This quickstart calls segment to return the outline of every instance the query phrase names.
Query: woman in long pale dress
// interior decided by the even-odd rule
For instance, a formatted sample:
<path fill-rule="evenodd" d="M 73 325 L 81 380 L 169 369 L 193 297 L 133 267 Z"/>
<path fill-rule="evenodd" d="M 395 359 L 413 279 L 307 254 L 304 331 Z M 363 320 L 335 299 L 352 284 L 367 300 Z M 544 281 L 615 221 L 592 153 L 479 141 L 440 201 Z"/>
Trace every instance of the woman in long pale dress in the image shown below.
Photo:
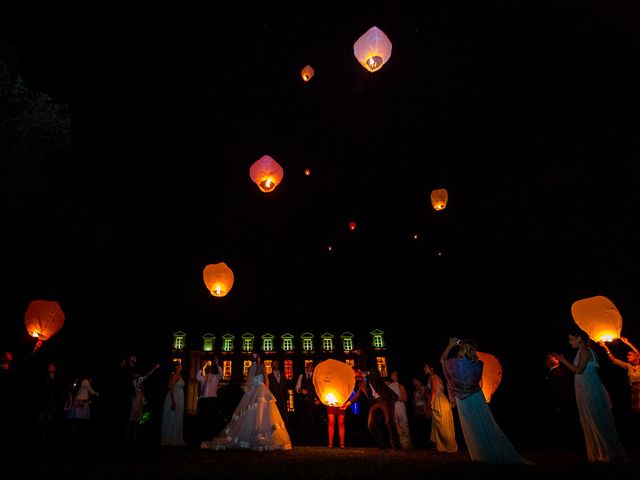
<path fill-rule="evenodd" d="M 466 445 L 472 461 L 494 464 L 532 464 L 521 456 L 496 422 L 488 406 L 480 385 L 484 363 L 478 357 L 474 343 L 466 342 L 454 337 L 450 341 L 440 358 L 449 390 L 449 399 L 452 406 L 457 406 L 460 421 Z M 455 356 L 449 359 L 449 353 L 456 348 Z"/>
<path fill-rule="evenodd" d="M 169 390 L 165 398 L 162 414 L 161 425 L 161 435 L 160 444 L 163 446 L 185 446 L 183 431 L 184 410 L 185 400 L 184 390 L 185 382 L 181 375 L 183 368 L 181 362 L 174 362 L 174 370 L 169 377 Z"/>
<path fill-rule="evenodd" d="M 620 463 L 628 461 L 624 448 L 618 434 L 611 408 L 610 398 L 600 378 L 599 371 L 599 363 L 595 352 L 589 347 L 590 343 L 588 334 L 580 329 L 568 335 L 569 343 L 577 352 L 573 363 L 568 361 L 561 354 L 553 353 L 557 358 L 575 374 L 574 381 L 577 405 L 586 445 L 588 461 L 593 462 Z"/>
<path fill-rule="evenodd" d="M 218 436 L 210 441 L 201 442 L 201 448 L 218 450 L 231 449 L 246 449 L 262 451 L 269 450 L 288 450 L 292 448 L 290 438 L 279 410 L 275 398 L 268 387 L 268 379 L 265 368 L 259 355 L 254 354 L 254 359 L 248 373 L 246 391 L 236 408 L 231 420 Z"/>
<path fill-rule="evenodd" d="M 430 364 L 424 363 L 424 371 L 429 380 L 430 390 L 429 402 L 431 413 L 431 429 L 430 440 L 435 443 L 437 450 L 450 453 L 457 452 L 458 448 L 455 436 L 455 426 L 451 406 L 444 390 L 444 385 L 442 380 L 435 372 L 433 368 Z"/>
<path fill-rule="evenodd" d="M 398 399 L 395 403 L 394 408 L 395 417 L 401 449 L 412 449 L 409 425 L 409 421 L 407 413 L 406 404 L 408 397 L 405 387 L 398 382 L 398 375 L 397 371 L 392 371 L 390 378 L 391 378 L 391 383 L 389 383 L 389 387 L 398 395 Z"/>

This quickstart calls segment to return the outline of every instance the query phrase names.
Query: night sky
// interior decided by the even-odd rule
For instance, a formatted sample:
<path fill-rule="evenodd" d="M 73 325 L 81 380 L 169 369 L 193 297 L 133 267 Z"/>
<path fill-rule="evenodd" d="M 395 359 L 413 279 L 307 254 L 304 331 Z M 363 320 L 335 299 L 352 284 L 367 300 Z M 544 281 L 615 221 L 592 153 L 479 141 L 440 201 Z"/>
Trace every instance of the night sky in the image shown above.
<path fill-rule="evenodd" d="M 29 87 L 71 107 L 74 150 L 62 158 L 4 165 L 2 214 L 4 289 L 2 293 L 2 348 L 23 349 L 31 345 L 24 337 L 23 314 L 31 299 L 57 299 L 67 316 L 65 326 L 47 347 L 50 355 L 72 352 L 91 360 L 128 348 L 154 355 L 165 350 L 173 332 L 264 333 L 385 330 L 389 345 L 413 367 L 427 357 L 437 357 L 452 335 L 476 338 L 480 349 L 502 357 L 506 373 L 527 357 L 531 369 L 542 368 L 542 352 L 557 348 L 572 356 L 566 340 L 574 300 L 604 294 L 616 304 L 624 319 L 623 334 L 640 345 L 640 68 L 640 8 L 635 1 L 463 2 L 388 2 L 384 7 L 299 5 L 288 10 L 275 4 L 221 8 L 218 1 L 141 7 L 125 2 L 91 2 L 72 12 L 71 8 L 18 1 L 3 2 L 0 27 L 4 55 Z M 393 55 L 380 71 L 369 74 L 353 57 L 353 42 L 375 24 L 393 41 Z M 284 167 L 284 182 L 271 194 L 261 193 L 249 177 L 249 166 L 267 153 Z M 224 261 L 235 271 L 235 283 L 227 298 L 212 298 L 201 279 L 204 265 Z M 446 187 L 450 204 L 439 213 L 430 206 L 430 191 Z M 299 70 L 309 63 L 316 71 L 311 82 L 302 82 Z"/>

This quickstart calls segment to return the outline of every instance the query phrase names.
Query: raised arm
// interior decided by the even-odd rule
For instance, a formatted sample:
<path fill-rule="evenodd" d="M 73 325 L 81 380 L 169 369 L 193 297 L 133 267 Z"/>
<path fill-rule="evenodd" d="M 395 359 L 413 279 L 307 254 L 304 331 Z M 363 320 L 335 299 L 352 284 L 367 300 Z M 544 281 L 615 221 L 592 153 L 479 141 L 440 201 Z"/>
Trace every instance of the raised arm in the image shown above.
<path fill-rule="evenodd" d="M 623 361 L 616 359 L 607 346 L 604 341 L 599 341 L 601 342 L 597 342 L 604 348 L 606 354 L 611 362 L 615 365 L 621 368 L 628 370 L 632 365 Z"/>
<path fill-rule="evenodd" d="M 632 351 L 638 355 L 640 355 L 640 351 L 625 337 L 620 337 L 620 340 L 628 346 Z"/>
<path fill-rule="evenodd" d="M 443 352 L 440 357 L 440 361 L 441 363 L 445 361 L 448 357 L 449 354 L 451 350 L 454 346 L 458 345 L 460 340 L 456 337 L 452 337 L 454 338 L 451 338 L 448 344 Z"/>

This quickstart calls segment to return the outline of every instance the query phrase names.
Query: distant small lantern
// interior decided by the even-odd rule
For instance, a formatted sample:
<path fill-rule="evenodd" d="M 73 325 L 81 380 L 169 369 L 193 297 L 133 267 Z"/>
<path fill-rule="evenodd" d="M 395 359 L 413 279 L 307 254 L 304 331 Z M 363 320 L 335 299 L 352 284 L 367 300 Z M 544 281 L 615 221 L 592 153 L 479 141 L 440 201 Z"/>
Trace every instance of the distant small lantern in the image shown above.
<path fill-rule="evenodd" d="M 63 327 L 65 316 L 57 301 L 35 300 L 30 303 L 24 316 L 25 325 L 29 335 L 38 340 L 34 349 L 35 352 L 41 346 L 43 341 L 47 340 L 57 333 Z"/>
<path fill-rule="evenodd" d="M 414 234 L 413 237 L 414 240 L 417 240 L 418 238 L 418 234 Z"/>
<path fill-rule="evenodd" d="M 302 78 L 305 82 L 307 82 L 313 77 L 315 72 L 313 68 L 309 65 L 307 65 L 301 70 L 301 74 Z"/>
<path fill-rule="evenodd" d="M 250 169 L 250 178 L 257 184 L 261 191 L 267 193 L 273 191 L 282 180 L 284 172 L 282 168 L 272 157 L 265 155 L 253 164 Z"/>
<path fill-rule="evenodd" d="M 307 167 L 304 171 L 305 176 L 310 176 L 311 172 L 312 171 L 308 168 Z"/>
<path fill-rule="evenodd" d="M 620 337 L 622 326 L 622 317 L 613 302 L 604 296 L 595 296 L 574 302 L 571 308 L 571 313 L 576 324 L 589 335 L 589 337 L 597 341 L 603 341 L 607 342 Z"/>
<path fill-rule="evenodd" d="M 333 246 L 332 245 L 328 245 L 328 251 L 332 251 L 333 250 Z"/>
<path fill-rule="evenodd" d="M 354 231 L 355 230 L 357 225 L 356 226 L 356 222 L 351 222 L 350 221 L 349 226 L 350 231 Z"/>
<path fill-rule="evenodd" d="M 434 209 L 438 211 L 445 209 L 448 199 L 448 193 L 446 189 L 438 189 L 432 191 L 431 196 L 431 202 Z"/>
<path fill-rule="evenodd" d="M 363 67 L 369 71 L 374 72 L 380 69 L 390 58 L 392 50 L 392 45 L 386 34 L 375 26 L 373 26 L 358 39 L 354 45 L 354 55 Z"/>
<path fill-rule="evenodd" d="M 481 387 L 487 403 L 489 403 L 493 394 L 495 393 L 501 381 L 502 375 L 502 370 L 500 362 L 494 355 L 477 351 L 478 357 L 483 363 L 483 370 L 481 383 Z"/>
<path fill-rule="evenodd" d="M 348 401 L 355 387 L 355 371 L 347 363 L 332 359 L 328 359 L 319 363 L 315 368 L 313 374 L 313 384 L 319 400 L 324 404 L 330 406 L 342 406 Z"/>
<path fill-rule="evenodd" d="M 232 270 L 223 262 L 220 263 L 207 265 L 203 271 L 203 276 L 205 284 L 212 295 L 218 297 L 224 297 L 231 289 L 234 282 L 234 275 Z"/>

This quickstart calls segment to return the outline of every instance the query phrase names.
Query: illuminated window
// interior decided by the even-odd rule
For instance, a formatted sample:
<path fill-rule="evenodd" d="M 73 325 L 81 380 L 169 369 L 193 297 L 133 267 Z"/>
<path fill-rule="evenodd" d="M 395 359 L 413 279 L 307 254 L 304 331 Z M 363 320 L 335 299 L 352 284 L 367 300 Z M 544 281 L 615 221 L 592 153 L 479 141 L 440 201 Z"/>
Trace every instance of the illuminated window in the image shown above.
<path fill-rule="evenodd" d="M 386 377 L 387 375 L 386 357 L 376 357 L 376 359 L 377 367 L 382 377 Z"/>
<path fill-rule="evenodd" d="M 287 411 L 289 412 L 293 412 L 295 411 L 294 406 L 294 390 L 289 388 L 288 392 Z"/>
<path fill-rule="evenodd" d="M 284 371 L 285 379 L 290 380 L 294 379 L 293 378 L 293 360 L 288 359 L 290 360 L 284 360 Z"/>
<path fill-rule="evenodd" d="M 183 331 L 179 331 L 175 333 L 174 332 L 174 337 L 173 348 L 176 350 L 181 350 L 185 348 L 185 341 L 186 333 L 182 332 Z"/>
<path fill-rule="evenodd" d="M 248 352 L 253 351 L 253 347 L 254 337 L 252 334 L 246 334 L 242 335 L 243 343 L 243 351 Z"/>
<path fill-rule="evenodd" d="M 243 363 L 243 378 L 246 379 L 248 375 L 248 371 L 252 363 L 252 361 L 250 360 L 244 360 Z"/>
<path fill-rule="evenodd" d="M 207 352 L 209 352 L 213 351 L 215 336 L 211 334 L 207 334 L 203 335 L 203 350 Z"/>
<path fill-rule="evenodd" d="M 324 351 L 327 351 L 332 352 L 333 350 L 333 335 L 329 333 L 325 333 L 321 336 L 322 340 L 322 347 Z"/>
<path fill-rule="evenodd" d="M 313 335 L 309 333 L 305 333 L 301 335 L 302 341 L 302 347 L 304 351 L 312 351 L 313 349 Z"/>
<path fill-rule="evenodd" d="M 385 333 L 380 330 L 375 330 L 371 332 L 372 338 L 372 343 L 375 348 L 383 348 L 384 346 L 383 334 Z"/>
<path fill-rule="evenodd" d="M 345 332 L 341 335 L 343 350 L 345 351 L 349 351 L 353 350 L 353 334 L 350 332 Z"/>
<path fill-rule="evenodd" d="M 229 360 L 224 360 L 223 363 L 223 380 L 229 380 L 231 379 L 232 369 L 232 362 Z"/>
<path fill-rule="evenodd" d="M 273 335 L 269 334 L 266 334 L 262 336 L 262 350 L 266 352 L 270 352 L 274 350 L 274 348 Z"/>
<path fill-rule="evenodd" d="M 294 348 L 293 343 L 293 335 L 289 334 L 285 334 L 281 336 L 282 340 L 282 350 L 287 351 L 293 351 Z"/>
<path fill-rule="evenodd" d="M 234 336 L 229 334 L 225 334 L 222 338 L 223 338 L 223 343 L 222 350 L 226 352 L 230 352 L 233 351 L 233 346 Z"/>
<path fill-rule="evenodd" d="M 272 360 L 264 360 L 264 362 L 265 370 L 267 375 L 271 373 L 272 373 Z"/>

